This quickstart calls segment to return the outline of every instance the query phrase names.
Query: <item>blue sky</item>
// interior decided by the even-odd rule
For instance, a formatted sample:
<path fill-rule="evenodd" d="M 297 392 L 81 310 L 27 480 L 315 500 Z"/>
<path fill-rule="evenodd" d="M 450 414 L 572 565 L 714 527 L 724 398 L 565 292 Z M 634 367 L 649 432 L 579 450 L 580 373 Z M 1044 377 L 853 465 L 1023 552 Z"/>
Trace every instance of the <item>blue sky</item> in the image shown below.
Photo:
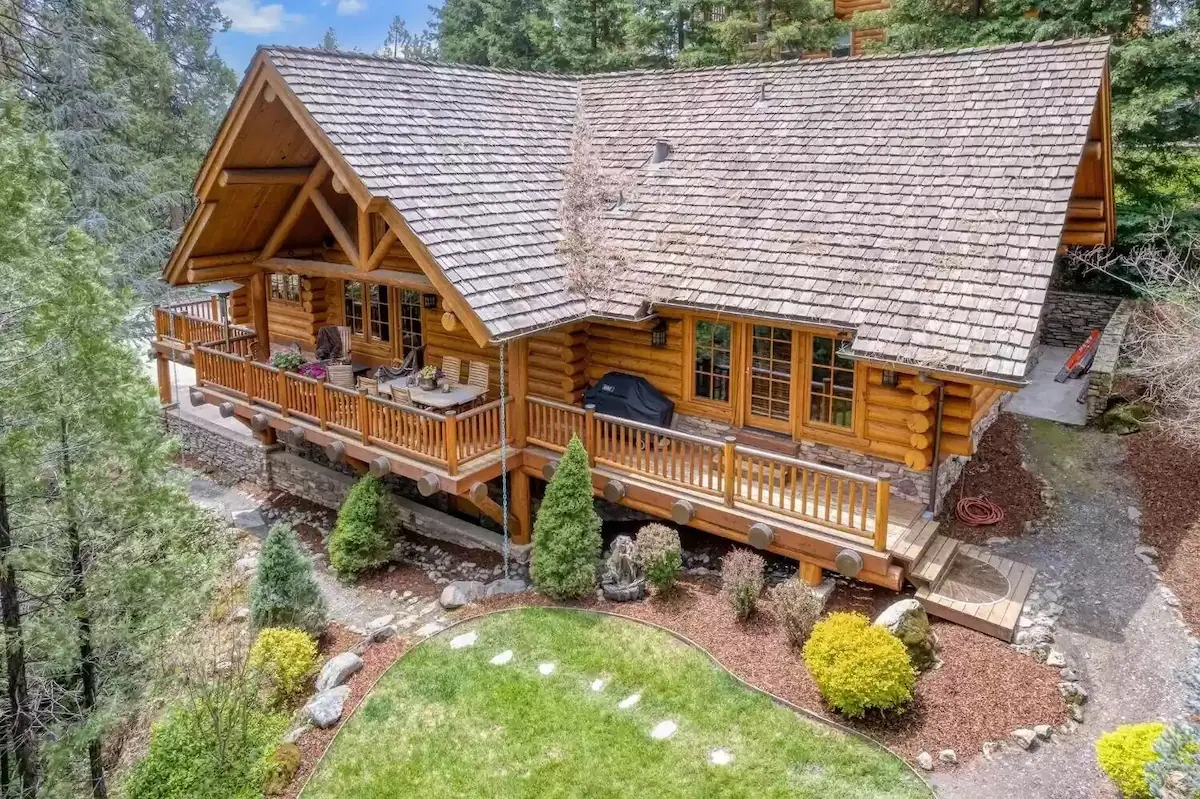
<path fill-rule="evenodd" d="M 387 30 L 394 16 L 402 16 L 411 32 L 423 31 L 430 16 L 428 5 L 432 2 L 440 5 L 437 0 L 218 0 L 219 9 L 233 22 L 230 30 L 217 35 L 215 43 L 218 53 L 239 74 L 244 71 L 259 44 L 319 45 L 327 28 L 334 27 L 341 48 L 373 52 L 383 45 Z"/>

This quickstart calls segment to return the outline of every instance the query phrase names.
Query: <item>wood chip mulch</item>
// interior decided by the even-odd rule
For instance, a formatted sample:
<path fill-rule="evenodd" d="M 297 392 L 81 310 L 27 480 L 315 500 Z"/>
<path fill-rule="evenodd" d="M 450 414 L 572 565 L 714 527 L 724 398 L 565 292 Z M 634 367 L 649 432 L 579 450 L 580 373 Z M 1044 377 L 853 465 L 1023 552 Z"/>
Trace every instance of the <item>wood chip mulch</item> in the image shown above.
<path fill-rule="evenodd" d="M 1017 538 L 1025 534 L 1025 523 L 1041 518 L 1046 510 L 1042 481 L 1024 467 L 1025 451 L 1024 445 L 1025 431 L 1023 423 L 1011 413 L 1002 413 L 983 436 L 975 454 L 956 483 L 947 494 L 943 504 L 943 524 L 938 533 L 972 544 L 985 544 L 991 537 Z M 999 505 L 1004 511 L 1004 519 L 995 525 L 975 527 L 960 521 L 953 512 L 959 499 L 966 497 L 983 497 Z"/>
<path fill-rule="evenodd" d="M 1200 493 L 1197 489 L 1197 478 L 1200 474 L 1200 451 L 1189 450 L 1163 432 L 1147 431 L 1128 438 L 1127 461 L 1141 489 L 1142 540 L 1159 551 L 1158 563 L 1163 580 L 1179 598 L 1181 614 L 1191 630 L 1200 630 L 1200 581 L 1195 577 L 1200 571 Z"/>

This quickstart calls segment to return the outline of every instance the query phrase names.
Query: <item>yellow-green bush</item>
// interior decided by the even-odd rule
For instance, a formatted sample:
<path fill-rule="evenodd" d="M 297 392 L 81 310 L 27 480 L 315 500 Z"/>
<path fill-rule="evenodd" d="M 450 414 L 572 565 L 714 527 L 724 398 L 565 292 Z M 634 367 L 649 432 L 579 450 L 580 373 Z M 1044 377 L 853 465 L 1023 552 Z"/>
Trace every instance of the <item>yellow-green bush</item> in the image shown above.
<path fill-rule="evenodd" d="M 804 661 L 824 699 L 835 709 L 850 717 L 862 716 L 870 709 L 885 711 L 899 709 L 911 700 L 916 675 L 903 644 L 883 628 L 873 626 L 865 615 L 854 613 L 833 613 L 816 624 L 803 650 Z"/>
<path fill-rule="evenodd" d="M 1155 742 L 1163 733 L 1166 725 L 1156 722 L 1121 726 L 1101 736 L 1095 744 L 1099 764 L 1125 797 L 1137 799 L 1149 799 L 1151 795 L 1147 781 L 1146 766 L 1159 757 L 1153 748 Z"/>
<path fill-rule="evenodd" d="M 249 654 L 249 665 L 252 670 L 264 676 L 276 701 L 284 703 L 305 692 L 307 680 L 315 670 L 318 650 L 315 639 L 301 630 L 284 628 L 266 628 L 260 632 Z"/>

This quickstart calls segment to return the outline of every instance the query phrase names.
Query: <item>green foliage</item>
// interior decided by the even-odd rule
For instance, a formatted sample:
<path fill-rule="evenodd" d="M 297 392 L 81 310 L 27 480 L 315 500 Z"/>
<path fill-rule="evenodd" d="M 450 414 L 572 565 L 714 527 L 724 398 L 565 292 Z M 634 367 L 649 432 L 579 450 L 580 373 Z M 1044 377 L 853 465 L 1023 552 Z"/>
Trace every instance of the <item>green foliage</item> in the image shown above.
<path fill-rule="evenodd" d="M 768 593 L 775 609 L 776 614 L 791 644 L 796 647 L 803 647 L 824 610 L 824 601 L 807 585 L 797 579 L 790 579 L 773 586 Z"/>
<path fill-rule="evenodd" d="M 1200 796 L 1200 658 L 1194 651 L 1180 681 L 1185 689 L 1184 710 L 1180 717 L 1166 727 L 1163 733 L 1155 742 L 1153 747 L 1157 756 L 1148 765 L 1146 770 L 1151 795 L 1158 799 L 1171 799 Z"/>
<path fill-rule="evenodd" d="M 283 628 L 266 628 L 259 633 L 249 654 L 248 665 L 254 672 L 263 676 L 268 682 L 274 701 L 282 705 L 298 697 L 306 690 L 308 681 L 316 668 L 318 649 L 314 638 L 302 630 Z"/>
<path fill-rule="evenodd" d="M 268 766 L 268 771 L 263 788 L 264 796 L 282 796 L 299 769 L 302 757 L 299 747 L 295 744 L 283 744 L 275 749 Z"/>
<path fill-rule="evenodd" d="M 284 371 L 293 372 L 297 371 L 306 361 L 300 352 L 282 351 L 272 355 L 271 360 L 271 366 Z"/>
<path fill-rule="evenodd" d="M 677 530 L 662 524 L 652 523 L 644 526 L 639 530 L 636 540 L 638 561 L 643 569 L 647 580 L 659 593 L 667 593 L 672 590 L 682 570 L 682 554 L 679 536 Z"/>
<path fill-rule="evenodd" d="M 271 756 L 276 742 L 286 728 L 287 716 L 246 708 L 245 714 L 229 736 L 214 735 L 198 707 L 185 705 L 171 710 L 153 726 L 148 752 L 132 769 L 124 789 L 125 799 L 257 799 L 262 796 L 264 783 L 272 768 Z"/>
<path fill-rule="evenodd" d="M 746 549 L 736 548 L 723 557 L 721 575 L 723 592 L 734 609 L 736 617 L 740 620 L 745 620 L 754 613 L 764 584 L 764 570 L 765 562 L 761 556 Z"/>
<path fill-rule="evenodd" d="M 585 597 L 595 590 L 597 576 L 597 565 L 602 545 L 600 519 L 594 509 L 592 484 L 587 452 L 577 436 L 573 436 L 546 491 L 534 524 L 531 575 L 538 589 L 549 596 L 561 599 Z"/>
<path fill-rule="evenodd" d="M 289 525 L 280 523 L 273 526 L 261 550 L 255 578 L 250 595 L 251 620 L 257 628 L 272 627 L 297 627 L 319 636 L 325 627 L 325 603 L 314 576 L 311 559 L 303 552 L 297 535 Z"/>
<path fill-rule="evenodd" d="M 1095 744 L 1099 765 L 1120 791 L 1123 796 L 1132 799 L 1150 799 L 1151 795 L 1148 783 L 1147 766 L 1159 757 L 1153 747 L 1166 728 L 1161 722 L 1146 723 L 1123 725 L 1102 735 Z"/>
<path fill-rule="evenodd" d="M 392 537 L 396 516 L 394 505 L 386 488 L 380 479 L 370 474 L 360 479 L 351 489 L 339 510 L 336 525 L 328 541 L 329 560 L 341 579 L 354 580 L 360 572 L 387 562 L 392 546 Z"/>
<path fill-rule="evenodd" d="M 903 644 L 884 629 L 872 625 L 865 615 L 854 613 L 833 613 L 814 626 L 811 636 L 803 649 L 804 660 L 822 696 L 830 706 L 849 717 L 861 717 L 869 710 L 889 711 L 900 709 L 911 700 L 916 675 Z"/>

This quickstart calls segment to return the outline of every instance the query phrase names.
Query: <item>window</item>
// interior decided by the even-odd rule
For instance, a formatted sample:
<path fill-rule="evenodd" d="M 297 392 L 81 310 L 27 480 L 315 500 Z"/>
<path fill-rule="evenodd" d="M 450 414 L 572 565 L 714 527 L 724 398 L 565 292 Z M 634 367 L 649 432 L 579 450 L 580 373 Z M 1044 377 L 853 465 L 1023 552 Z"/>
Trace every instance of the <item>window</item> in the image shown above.
<path fill-rule="evenodd" d="M 391 323 L 389 309 L 389 292 L 387 287 L 368 283 L 370 319 L 370 338 L 377 341 L 384 342 L 390 342 Z"/>
<path fill-rule="evenodd" d="M 837 351 L 842 341 L 834 338 L 812 335 L 811 339 L 809 421 L 848 429 L 853 427 L 853 415 L 855 363 L 840 356 Z"/>
<path fill-rule="evenodd" d="M 792 372 L 793 332 L 786 328 L 776 328 L 764 325 L 754 325 L 751 330 L 751 360 L 750 415 L 762 419 L 786 422 L 790 421 L 790 401 Z"/>
<path fill-rule="evenodd" d="M 400 310 L 401 338 L 404 355 L 421 346 L 423 342 L 422 325 L 422 296 L 420 292 L 409 289 L 402 289 L 400 293 Z"/>
<path fill-rule="evenodd" d="M 731 355 L 732 345 L 732 328 L 730 324 L 698 320 L 694 326 L 693 398 L 723 403 L 728 403 L 731 395 L 730 388 Z"/>
<path fill-rule="evenodd" d="M 386 343 L 391 342 L 391 323 L 388 287 L 357 281 L 345 281 L 344 286 L 344 324 L 349 327 L 352 334 L 375 342 Z"/>
<path fill-rule="evenodd" d="M 352 334 L 361 336 L 364 332 L 363 321 L 363 284 L 356 281 L 345 281 L 344 286 L 344 323 L 349 327 Z"/>
<path fill-rule="evenodd" d="M 301 279 L 299 275 L 273 273 L 269 275 L 270 299 L 276 301 L 299 303 L 301 299 L 300 290 Z"/>
<path fill-rule="evenodd" d="M 831 52 L 831 57 L 849 57 L 852 53 L 852 31 L 848 30 L 840 34 L 834 43 Z"/>

